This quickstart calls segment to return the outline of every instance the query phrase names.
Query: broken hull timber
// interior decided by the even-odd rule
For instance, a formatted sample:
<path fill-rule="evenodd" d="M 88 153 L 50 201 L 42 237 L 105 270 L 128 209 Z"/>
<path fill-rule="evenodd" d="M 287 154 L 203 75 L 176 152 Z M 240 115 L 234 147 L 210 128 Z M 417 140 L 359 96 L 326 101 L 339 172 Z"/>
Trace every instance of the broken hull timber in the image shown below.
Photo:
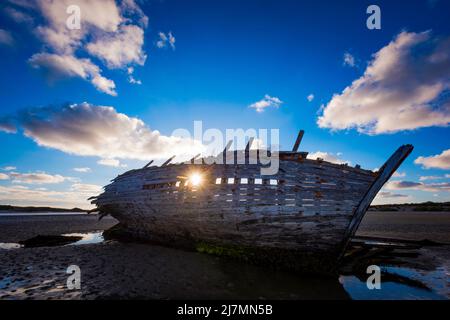
<path fill-rule="evenodd" d="M 400 147 L 378 172 L 329 163 L 325 161 L 308 159 L 280 160 L 280 169 L 276 175 L 260 176 L 260 165 L 242 164 L 179 164 L 133 170 L 118 177 L 93 201 L 100 212 L 109 214 L 118 219 L 128 235 L 139 239 L 148 240 L 170 245 L 189 247 L 208 252 L 235 256 L 259 263 L 268 263 L 276 267 L 312 272 L 332 272 L 337 265 L 349 240 L 354 234 L 365 212 L 378 191 L 412 150 L 412 145 Z M 185 185 L 182 178 L 193 172 L 200 173 L 203 179 L 199 186 Z"/>

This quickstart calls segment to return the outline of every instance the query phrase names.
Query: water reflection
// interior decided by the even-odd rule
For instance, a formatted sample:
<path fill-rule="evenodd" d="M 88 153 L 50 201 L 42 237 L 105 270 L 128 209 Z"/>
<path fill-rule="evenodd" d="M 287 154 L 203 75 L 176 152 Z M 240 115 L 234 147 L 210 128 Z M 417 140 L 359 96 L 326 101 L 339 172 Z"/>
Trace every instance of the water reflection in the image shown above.
<path fill-rule="evenodd" d="M 70 244 L 68 245 L 76 245 L 91 244 L 100 243 L 104 241 L 103 233 L 101 232 L 94 232 L 90 233 L 77 233 L 63 234 L 63 236 L 72 237 L 81 237 L 81 239 L 77 241 Z"/>
<path fill-rule="evenodd" d="M 221 272 L 225 277 L 224 281 L 227 285 L 228 296 L 223 298 L 238 299 L 264 299 L 313 300 L 317 299 L 324 300 L 347 300 L 351 298 L 344 288 L 339 282 L 337 277 L 328 277 L 302 274 L 278 270 L 274 270 L 245 263 L 241 263 L 223 259 L 218 259 L 217 262 Z"/>
<path fill-rule="evenodd" d="M 50 247 L 55 246 L 76 245 L 80 245 L 100 243 L 104 241 L 103 232 L 92 232 L 90 233 L 75 233 L 65 234 L 58 236 L 39 236 L 29 239 L 23 242 L 33 242 L 32 246 L 31 244 L 10 243 L 0 243 L 0 249 L 9 250 L 15 249 L 19 249 L 25 247 Z"/>
<path fill-rule="evenodd" d="M 10 250 L 11 249 L 17 249 L 23 247 L 23 246 L 17 243 L 0 243 L 0 249 Z"/>
<path fill-rule="evenodd" d="M 450 287 L 448 273 L 445 268 L 440 267 L 433 271 L 418 270 L 410 268 L 403 267 L 381 266 L 382 273 L 381 278 L 381 289 L 368 290 L 365 280 L 352 275 L 339 277 L 339 281 L 352 299 L 361 300 L 445 300 L 449 299 L 450 293 Z"/>

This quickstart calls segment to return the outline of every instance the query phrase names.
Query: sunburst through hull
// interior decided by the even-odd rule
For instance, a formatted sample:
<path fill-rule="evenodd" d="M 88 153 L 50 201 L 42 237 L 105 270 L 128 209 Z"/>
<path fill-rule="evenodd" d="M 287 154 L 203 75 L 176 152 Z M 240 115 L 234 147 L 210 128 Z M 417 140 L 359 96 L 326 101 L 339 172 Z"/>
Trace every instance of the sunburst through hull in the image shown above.
<path fill-rule="evenodd" d="M 384 184 L 413 149 L 412 145 L 403 145 L 395 152 L 378 172 L 316 160 L 306 159 L 306 153 L 280 152 L 278 174 L 262 177 L 260 164 L 198 164 L 188 163 L 148 167 L 130 171 L 115 178 L 111 184 L 105 187 L 104 192 L 92 201 L 100 212 L 110 214 L 118 220 L 130 236 L 167 244 L 188 246 L 209 252 L 241 256 L 245 259 L 314 272 L 333 269 L 337 264 L 349 241 L 356 231 L 369 205 Z M 190 184 L 188 177 L 194 173 L 202 180 Z"/>

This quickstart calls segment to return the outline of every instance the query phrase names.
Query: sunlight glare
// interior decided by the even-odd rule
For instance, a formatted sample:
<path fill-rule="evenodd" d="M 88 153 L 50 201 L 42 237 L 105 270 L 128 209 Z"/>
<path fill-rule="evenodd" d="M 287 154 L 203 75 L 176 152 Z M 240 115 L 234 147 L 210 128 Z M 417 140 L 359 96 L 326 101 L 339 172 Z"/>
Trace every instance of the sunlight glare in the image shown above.
<path fill-rule="evenodd" d="M 201 184 L 202 180 L 202 178 L 200 174 L 198 173 L 194 173 L 190 176 L 190 180 L 193 186 L 197 186 Z"/>

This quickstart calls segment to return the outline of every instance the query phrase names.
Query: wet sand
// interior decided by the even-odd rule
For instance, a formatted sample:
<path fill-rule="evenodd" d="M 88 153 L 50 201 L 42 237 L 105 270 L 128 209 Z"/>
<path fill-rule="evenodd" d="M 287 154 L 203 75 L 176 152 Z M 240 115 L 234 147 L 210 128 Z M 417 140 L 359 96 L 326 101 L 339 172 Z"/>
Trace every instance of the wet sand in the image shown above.
<path fill-rule="evenodd" d="M 0 242 L 7 243 L 20 241 L 40 235 L 59 235 L 67 233 L 80 233 L 106 230 L 116 224 L 117 220 L 109 216 L 103 218 L 102 220 L 98 221 L 98 215 L 91 215 L 82 214 L 78 215 L 57 215 L 35 216 L 0 216 Z"/>
<path fill-rule="evenodd" d="M 422 240 L 426 239 L 439 242 L 450 244 L 450 212 L 368 212 L 364 218 L 357 232 L 357 235 L 365 236 L 390 238 L 412 240 Z"/>
<path fill-rule="evenodd" d="M 106 241 L 101 243 L 38 248 L 0 249 L 0 299 L 106 299 L 110 298 L 125 299 L 280 299 L 345 299 L 356 298 L 369 299 L 373 297 L 391 298 L 395 290 L 400 290 L 396 297 L 425 299 L 450 298 L 449 272 L 450 268 L 450 245 L 420 249 L 416 258 L 400 258 L 405 266 L 419 270 L 415 277 L 423 275 L 433 289 L 404 288 L 397 284 L 384 295 L 380 292 L 368 292 L 363 281 L 350 274 L 334 278 L 315 277 L 274 270 L 195 252 L 190 252 L 155 245 Z M 397 237 L 419 240 L 425 238 L 436 241 L 450 240 L 450 214 L 402 213 L 401 217 L 394 213 L 368 213 L 359 234 L 374 236 Z M 106 229 L 117 222 L 110 217 L 98 222 L 96 216 L 76 216 L 0 217 L 0 242 L 16 242 L 41 234 L 58 235 L 66 233 L 91 232 Z M 78 265 L 81 270 L 81 290 L 68 290 L 66 286 L 68 265 Z"/>
<path fill-rule="evenodd" d="M 10 250 L 1 254 L 2 268 L 7 273 L 3 276 L 12 282 L 0 291 L 2 295 L 0 299 L 28 298 L 39 299 L 106 299 L 110 298 L 125 299 L 131 298 L 160 299 L 224 299 L 228 298 L 241 299 L 299 299 L 308 297 L 314 299 L 347 299 L 348 295 L 336 279 L 330 280 L 325 286 L 321 279 L 300 277 L 289 273 L 267 271 L 258 267 L 235 262 L 194 252 L 181 251 L 163 247 L 129 243 L 105 243 L 91 245 L 55 247 L 50 250 L 45 248 Z M 64 270 L 73 263 L 81 268 L 81 290 L 70 291 L 66 289 L 67 275 Z"/>

